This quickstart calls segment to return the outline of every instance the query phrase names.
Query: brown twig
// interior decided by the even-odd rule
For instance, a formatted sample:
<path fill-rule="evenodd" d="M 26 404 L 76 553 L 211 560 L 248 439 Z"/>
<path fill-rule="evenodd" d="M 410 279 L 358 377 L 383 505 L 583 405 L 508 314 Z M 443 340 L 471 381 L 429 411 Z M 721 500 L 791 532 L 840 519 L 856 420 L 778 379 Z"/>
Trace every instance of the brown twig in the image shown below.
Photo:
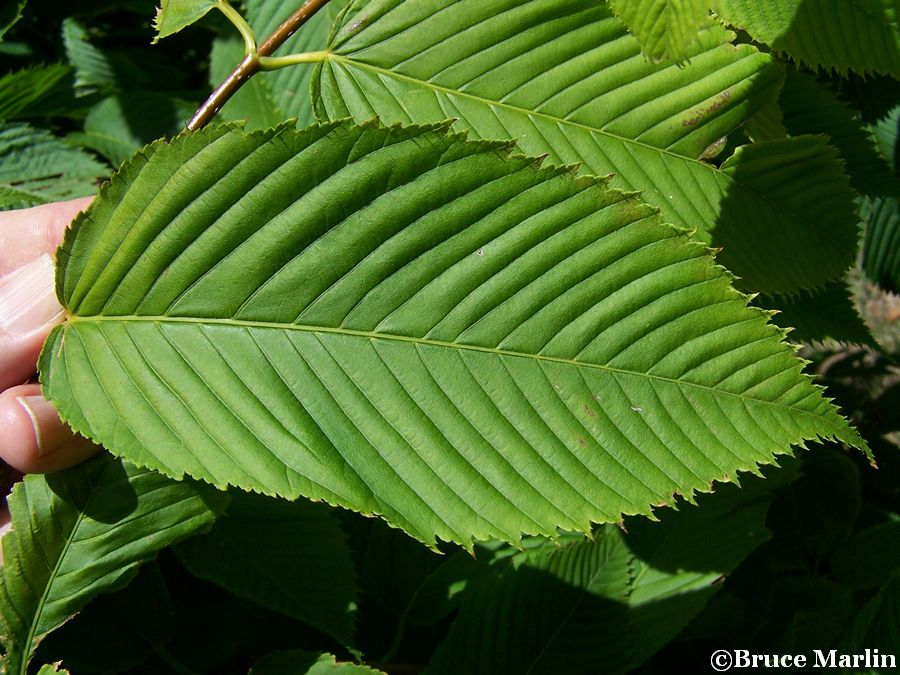
<path fill-rule="evenodd" d="M 187 130 L 196 131 L 204 127 L 241 86 L 260 70 L 259 57 L 268 57 L 276 50 L 319 10 L 327 4 L 330 0 L 306 0 L 303 5 L 278 27 L 259 47 L 256 54 L 248 54 L 233 71 L 199 108 L 187 125 Z"/>

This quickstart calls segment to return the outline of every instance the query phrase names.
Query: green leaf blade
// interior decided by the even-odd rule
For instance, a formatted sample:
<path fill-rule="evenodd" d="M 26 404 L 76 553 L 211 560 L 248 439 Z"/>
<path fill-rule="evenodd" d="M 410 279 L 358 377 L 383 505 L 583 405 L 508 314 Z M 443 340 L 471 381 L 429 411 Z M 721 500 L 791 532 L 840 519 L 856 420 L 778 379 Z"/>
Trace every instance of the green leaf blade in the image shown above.
<path fill-rule="evenodd" d="M 756 176 L 723 172 L 700 157 L 776 97 L 783 72 L 768 56 L 747 45 L 722 44 L 732 36 L 719 26 L 703 32 L 690 50 L 689 66 L 649 64 L 624 26 L 603 4 L 585 0 L 562 4 L 548 0 L 484 4 L 421 0 L 392 0 L 350 6 L 329 46 L 330 54 L 318 68 L 313 84 L 318 117 L 334 119 L 351 115 L 358 123 L 375 116 L 387 123 L 431 123 L 454 119 L 454 128 L 480 138 L 512 138 L 526 152 L 559 164 L 579 164 L 583 173 L 612 176 L 611 184 L 621 190 L 641 190 L 643 199 L 660 210 L 665 221 L 693 230 L 701 240 L 719 248 L 721 232 L 728 232 L 729 267 L 753 291 L 788 292 L 817 286 L 843 273 L 852 261 L 852 249 L 842 245 L 856 234 L 851 191 L 844 186 L 832 195 L 840 207 L 821 218 L 806 217 L 802 195 L 817 185 L 810 180 L 791 193 L 753 180 Z M 839 162 L 822 147 L 816 156 L 804 158 L 833 183 L 846 182 Z M 771 224 L 771 240 L 754 236 L 757 211 Z M 811 239 L 821 242 L 821 259 L 796 242 Z M 798 146 L 784 145 L 781 160 L 790 165 Z M 799 260 L 785 267 L 777 251 L 793 251 Z"/>
<path fill-rule="evenodd" d="M 836 437 L 863 449 L 865 444 L 805 376 L 779 332 L 739 294 L 702 245 L 660 222 L 652 209 L 598 181 L 512 155 L 506 143 L 469 142 L 436 128 L 386 128 L 335 123 L 298 132 L 290 127 L 250 135 L 218 126 L 153 146 L 125 168 L 72 230 L 59 254 L 58 289 L 71 318 L 50 337 L 40 364 L 45 389 L 74 428 L 140 464 L 165 472 L 292 498 L 301 495 L 381 516 L 425 542 L 500 538 L 517 542 L 521 533 L 555 534 L 558 527 L 587 531 L 592 521 L 615 521 L 728 479 L 816 436 Z"/>
<path fill-rule="evenodd" d="M 688 48 L 695 41 L 700 30 L 710 24 L 709 3 L 704 0 L 612 0 L 609 4 L 640 42 L 644 52 L 651 60 L 658 61 L 666 59 L 681 63 L 688 58 Z"/>
<path fill-rule="evenodd" d="M 158 550 L 211 524 L 225 499 L 202 485 L 174 482 L 165 477 L 104 455 L 77 467 L 48 477 L 31 475 L 15 488 L 10 499 L 13 529 L 2 541 L 5 562 L 0 590 L 0 624 L 7 653 L 4 673 L 24 673 L 39 639 L 67 620 L 97 594 L 120 587 L 136 573 L 139 564 L 153 557 Z"/>
<path fill-rule="evenodd" d="M 747 31 L 753 38 L 813 68 L 822 68 L 844 74 L 851 70 L 863 74 L 875 72 L 900 77 L 900 30 L 897 4 L 891 0 L 855 0 L 851 2 L 828 0 L 813 2 L 802 0 L 719 0 L 716 10 L 724 20 Z"/>

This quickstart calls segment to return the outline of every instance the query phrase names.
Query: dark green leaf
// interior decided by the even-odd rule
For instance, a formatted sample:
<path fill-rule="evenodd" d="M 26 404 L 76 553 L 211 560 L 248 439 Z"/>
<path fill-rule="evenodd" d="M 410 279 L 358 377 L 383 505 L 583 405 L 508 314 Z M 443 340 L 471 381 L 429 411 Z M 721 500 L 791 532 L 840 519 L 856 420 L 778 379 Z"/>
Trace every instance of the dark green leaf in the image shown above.
<path fill-rule="evenodd" d="M 89 195 L 95 192 L 101 180 L 108 175 L 109 169 L 81 150 L 69 146 L 45 131 L 22 124 L 0 122 L 0 209 L 18 208 Z"/>
<path fill-rule="evenodd" d="M 136 574 L 139 564 L 153 558 L 158 550 L 209 526 L 225 505 L 225 496 L 205 486 L 188 482 L 176 482 L 150 470 L 142 469 L 104 454 L 79 466 L 48 476 L 30 475 L 15 487 L 9 500 L 14 529 L 2 538 L 4 564 L 0 586 L 0 624 L 5 651 L 4 673 L 24 675 L 35 647 L 47 633 L 57 628 L 95 596 L 123 586 Z"/>
<path fill-rule="evenodd" d="M 896 293 L 900 291 L 900 201 L 895 197 L 882 197 L 864 200 L 862 212 L 865 228 L 862 265 L 865 275 L 886 289 Z"/>
<path fill-rule="evenodd" d="M 793 329 L 788 338 L 798 342 L 814 343 L 829 339 L 836 340 L 840 342 L 876 346 L 870 331 L 859 314 L 852 298 L 852 292 L 845 281 L 835 281 L 827 283 L 824 288 L 813 291 L 802 291 L 793 296 L 760 296 L 758 302 L 763 308 L 779 311 L 773 318 L 773 322 L 782 327 Z"/>
<path fill-rule="evenodd" d="M 192 573 L 217 584 L 237 595 L 306 622 L 333 636 L 344 644 L 350 643 L 355 613 L 356 588 L 355 573 L 344 536 L 328 506 L 303 500 L 292 502 L 242 493 L 234 493 L 225 517 L 220 518 L 209 533 L 187 540 L 176 549 L 178 556 Z"/>
<path fill-rule="evenodd" d="M 900 10 L 895 0 L 716 0 L 716 10 L 725 21 L 748 32 L 754 39 L 790 56 L 796 60 L 814 68 L 823 68 L 845 74 L 850 70 L 860 73 L 887 73 L 900 78 Z"/>

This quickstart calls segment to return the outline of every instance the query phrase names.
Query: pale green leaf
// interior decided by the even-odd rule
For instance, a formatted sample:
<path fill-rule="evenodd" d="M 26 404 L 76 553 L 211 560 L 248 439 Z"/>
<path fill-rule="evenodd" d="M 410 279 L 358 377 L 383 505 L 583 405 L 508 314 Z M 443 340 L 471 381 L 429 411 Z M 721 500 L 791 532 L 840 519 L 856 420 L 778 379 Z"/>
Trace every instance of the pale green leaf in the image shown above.
<path fill-rule="evenodd" d="M 0 41 L 6 33 L 21 17 L 23 11 L 27 3 L 27 0 L 5 0 L 0 11 Z"/>
<path fill-rule="evenodd" d="M 44 346 L 40 369 L 45 390 L 73 428 L 142 466 L 290 498 L 302 495 L 383 517 L 423 541 L 497 538 L 517 542 L 521 533 L 553 535 L 558 527 L 587 532 L 591 522 L 611 521 L 727 480 L 815 437 L 838 438 L 861 449 L 867 446 L 801 371 L 802 364 L 762 312 L 750 307 L 704 247 L 659 220 L 655 211 L 600 181 L 512 154 L 509 143 L 470 142 L 437 128 L 356 127 L 342 121 L 297 132 L 291 126 L 250 134 L 220 126 L 153 145 L 124 168 L 70 229 L 59 253 L 58 294 L 69 315 Z"/>
<path fill-rule="evenodd" d="M 870 128 L 877 142 L 880 151 L 896 175 L 900 168 L 899 147 L 897 142 L 900 125 L 900 105 L 896 105 L 886 114 L 877 120 Z"/>
<path fill-rule="evenodd" d="M 756 40 L 808 66 L 836 71 L 844 75 L 850 70 L 860 73 L 882 73 L 900 77 L 900 14 L 896 0 L 717 0 L 716 9 L 723 20 L 746 31 Z"/>
<path fill-rule="evenodd" d="M 233 496 L 225 517 L 220 519 L 209 533 L 187 540 L 176 549 L 178 556 L 193 574 L 216 583 L 234 594 L 301 620 L 333 636 L 345 644 L 349 644 L 353 628 L 356 590 L 355 574 L 346 539 L 328 506 L 301 500 L 292 502 L 236 492 Z M 226 557 L 228 565 L 221 564 Z"/>
<path fill-rule="evenodd" d="M 84 196 L 94 193 L 101 179 L 108 175 L 109 169 L 81 150 L 69 146 L 46 131 L 21 124 L 0 122 L 0 209 L 27 207 L 52 201 Z"/>
<path fill-rule="evenodd" d="M 223 508 L 226 497 L 200 484 L 173 481 L 155 472 L 142 469 L 104 454 L 79 466 L 50 476 L 29 475 L 14 488 L 9 500 L 13 529 L 2 538 L 4 564 L 0 581 L 0 625 L 5 656 L 3 673 L 25 675 L 34 648 L 46 634 L 61 625 L 96 595 L 124 586 L 136 573 L 140 563 L 153 558 L 157 551 L 212 524 L 216 514 Z"/>
<path fill-rule="evenodd" d="M 321 654 L 298 650 L 275 652 L 264 657 L 251 668 L 248 675 L 284 675 L 288 672 L 292 675 L 385 675 L 381 671 L 355 664 L 343 662 L 337 662 L 333 655 L 325 653 Z"/>
<path fill-rule="evenodd" d="M 697 41 L 699 32 L 712 24 L 709 0 L 609 0 L 610 6 L 641 44 L 642 51 L 653 61 L 670 60 L 680 64 L 689 58 L 689 47 Z"/>
<path fill-rule="evenodd" d="M 706 242 L 724 249 L 722 261 L 749 289 L 786 292 L 818 285 L 843 273 L 852 262 L 857 235 L 853 198 L 839 164 L 824 145 L 799 139 L 731 157 L 726 172 L 699 158 L 775 97 L 782 79 L 780 67 L 750 45 L 721 44 L 731 36 L 719 26 L 703 32 L 690 50 L 689 66 L 649 64 L 621 22 L 597 0 L 503 0 L 496 2 L 437 0 L 374 0 L 350 6 L 313 81 L 318 115 L 334 119 L 350 115 L 359 122 L 377 116 L 386 123 L 455 120 L 454 128 L 482 138 L 514 138 L 525 153 L 546 156 L 554 163 L 579 163 L 583 173 L 612 176 L 612 186 L 642 192 L 642 198 L 662 211 L 663 220 L 694 230 Z M 779 173 L 778 182 L 759 172 L 765 168 Z M 764 152 L 767 166 L 750 160 Z"/>
<path fill-rule="evenodd" d="M 202 18 L 211 10 L 218 6 L 217 0 L 161 0 L 161 5 L 158 9 L 154 21 L 154 27 L 156 34 L 154 42 L 178 32 Z"/>

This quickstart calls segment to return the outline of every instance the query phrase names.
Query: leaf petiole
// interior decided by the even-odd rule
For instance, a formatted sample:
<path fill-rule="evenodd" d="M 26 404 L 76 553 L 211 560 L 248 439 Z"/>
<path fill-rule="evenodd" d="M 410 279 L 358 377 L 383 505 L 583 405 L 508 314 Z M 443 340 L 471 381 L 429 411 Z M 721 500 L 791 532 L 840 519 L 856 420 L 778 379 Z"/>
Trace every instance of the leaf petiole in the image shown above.
<path fill-rule="evenodd" d="M 318 63 L 328 59 L 332 52 L 327 51 L 317 51 L 285 55 L 276 57 L 258 56 L 259 70 L 268 71 L 299 64 Z"/>
<path fill-rule="evenodd" d="M 237 29 L 240 33 L 244 41 L 245 49 L 245 56 L 257 55 L 257 44 L 256 37 L 251 27 L 240 13 L 226 0 L 217 0 L 216 6 Z"/>

